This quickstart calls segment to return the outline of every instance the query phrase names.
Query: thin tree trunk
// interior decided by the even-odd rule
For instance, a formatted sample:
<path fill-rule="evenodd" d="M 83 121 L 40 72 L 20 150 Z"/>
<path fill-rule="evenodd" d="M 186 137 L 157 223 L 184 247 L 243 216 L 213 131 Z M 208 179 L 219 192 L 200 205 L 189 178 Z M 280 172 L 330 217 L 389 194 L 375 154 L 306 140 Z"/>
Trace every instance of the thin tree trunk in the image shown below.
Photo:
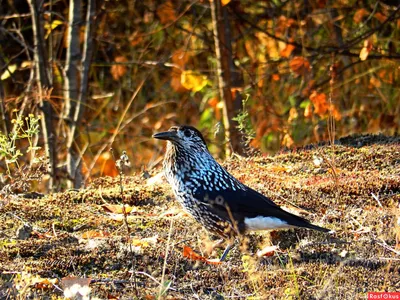
<path fill-rule="evenodd" d="M 225 26 L 229 26 L 229 22 L 225 22 L 224 13 L 225 8 L 221 5 L 221 0 L 210 0 L 210 3 L 212 18 L 216 58 L 217 60 L 217 72 L 220 97 L 224 104 L 223 107 L 223 118 L 226 137 L 230 143 L 232 148 L 226 146 L 226 154 L 231 155 L 231 150 L 239 154 L 243 154 L 243 149 L 241 142 L 240 134 L 236 128 L 237 124 L 233 119 L 236 115 L 234 108 L 234 105 L 231 92 L 231 70 L 230 66 L 232 58 L 229 49 L 230 40 L 226 40 L 227 32 Z"/>
<path fill-rule="evenodd" d="M 88 80 L 93 51 L 93 37 L 95 24 L 96 8 L 96 0 L 88 0 L 85 21 L 86 25 L 83 46 L 82 59 L 80 59 L 79 30 L 79 25 L 81 14 L 80 8 L 81 4 L 81 0 L 71 0 L 70 15 L 70 31 L 68 35 L 70 39 L 66 68 L 66 88 L 68 83 L 69 94 L 65 96 L 67 102 L 66 113 L 69 130 L 67 144 L 67 170 L 71 180 L 69 186 L 76 188 L 81 187 L 83 183 L 82 168 L 82 154 L 77 144 L 78 132 L 85 106 L 87 101 L 88 87 Z"/>
<path fill-rule="evenodd" d="M 67 120 L 67 122 L 71 123 L 74 115 L 77 104 L 79 87 L 78 66 L 81 57 L 79 41 L 81 14 L 81 0 L 71 0 L 69 8 L 69 17 L 67 33 L 67 47 L 65 71 L 64 86 L 65 108 L 64 116 Z"/>
<path fill-rule="evenodd" d="M 8 114 L 6 113 L 5 102 L 5 95 L 2 81 L 0 79 L 0 111 L 2 123 L 2 130 L 4 135 L 8 135 L 11 125 Z"/>
<path fill-rule="evenodd" d="M 81 75 L 78 68 L 81 59 L 81 55 L 79 39 L 81 16 L 81 0 L 70 0 L 69 11 L 69 16 L 67 36 L 67 47 L 65 71 L 64 82 L 64 93 L 65 105 L 64 118 L 68 127 L 67 138 L 67 161 L 66 161 L 68 177 L 68 187 L 79 188 L 81 184 L 78 177 L 80 163 L 78 163 L 79 159 L 79 152 L 75 144 L 76 138 L 76 125 L 75 115 L 76 111 L 79 106 L 79 85 L 80 81 L 78 76 Z"/>
<path fill-rule="evenodd" d="M 53 127 L 53 110 L 50 103 L 46 99 L 49 95 L 52 85 L 51 79 L 49 75 L 50 66 L 48 62 L 44 39 L 42 15 L 42 2 L 39 0 L 28 0 L 28 5 L 29 3 L 32 19 L 32 27 L 34 42 L 34 57 L 39 100 L 41 113 L 41 120 L 43 139 L 44 137 L 45 153 L 49 160 L 49 170 L 50 176 L 49 185 L 49 189 L 53 191 L 55 180 L 55 171 L 56 161 L 55 150 L 56 138 Z"/>

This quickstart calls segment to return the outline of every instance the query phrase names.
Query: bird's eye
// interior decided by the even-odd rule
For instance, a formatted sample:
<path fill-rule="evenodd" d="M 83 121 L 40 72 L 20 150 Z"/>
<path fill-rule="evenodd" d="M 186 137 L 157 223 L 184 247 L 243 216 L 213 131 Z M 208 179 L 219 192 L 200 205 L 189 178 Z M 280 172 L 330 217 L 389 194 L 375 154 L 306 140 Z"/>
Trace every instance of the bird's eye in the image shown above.
<path fill-rule="evenodd" d="M 192 134 L 190 130 L 186 130 L 185 129 L 184 134 L 186 137 L 191 137 Z"/>

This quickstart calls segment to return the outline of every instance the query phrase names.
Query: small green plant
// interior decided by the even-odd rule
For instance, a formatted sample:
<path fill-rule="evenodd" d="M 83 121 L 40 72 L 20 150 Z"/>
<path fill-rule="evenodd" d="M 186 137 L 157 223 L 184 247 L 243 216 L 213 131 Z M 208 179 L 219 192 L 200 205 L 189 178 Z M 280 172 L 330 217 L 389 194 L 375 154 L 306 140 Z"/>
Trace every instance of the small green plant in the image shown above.
<path fill-rule="evenodd" d="M 285 290 L 286 298 L 288 299 L 292 299 L 294 298 L 299 299 L 300 297 L 300 289 L 298 281 L 298 275 L 296 274 L 296 270 L 293 263 L 292 258 L 289 252 L 288 259 L 289 257 L 289 262 L 287 266 L 290 271 L 291 274 L 287 276 L 290 280 L 291 278 L 291 287 L 289 287 Z"/>
<path fill-rule="evenodd" d="M 19 169 L 19 157 L 23 156 L 22 150 L 18 149 L 16 144 L 17 140 L 25 139 L 29 142 L 29 146 L 25 152 L 32 155 L 32 164 L 40 161 L 35 155 L 36 150 L 41 148 L 34 146 L 33 141 L 34 137 L 39 134 L 39 124 L 40 116 L 34 116 L 33 114 L 29 114 L 28 116 L 23 119 L 20 115 L 16 114 L 16 118 L 11 121 L 14 126 L 12 132 L 8 136 L 1 132 L 0 133 L 0 160 L 4 159 L 7 167 L 7 175 L 11 175 L 10 165 L 15 164 Z"/>
<path fill-rule="evenodd" d="M 240 113 L 234 118 L 232 119 L 238 123 L 237 127 L 238 129 L 243 135 L 245 139 L 245 144 L 248 145 L 252 139 L 254 139 L 255 135 L 255 131 L 252 125 L 248 110 L 247 109 L 246 105 L 249 99 L 249 94 L 247 94 L 245 99 L 243 99 L 242 104 L 242 109 Z"/>

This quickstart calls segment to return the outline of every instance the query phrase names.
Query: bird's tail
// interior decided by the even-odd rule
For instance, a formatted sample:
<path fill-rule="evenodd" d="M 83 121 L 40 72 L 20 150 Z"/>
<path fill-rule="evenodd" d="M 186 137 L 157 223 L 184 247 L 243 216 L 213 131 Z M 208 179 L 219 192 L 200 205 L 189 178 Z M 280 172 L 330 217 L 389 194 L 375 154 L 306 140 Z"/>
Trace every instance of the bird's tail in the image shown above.
<path fill-rule="evenodd" d="M 287 211 L 281 209 L 281 213 L 282 211 L 283 213 L 280 217 L 285 220 L 289 224 L 293 226 L 306 228 L 326 233 L 331 231 L 331 230 L 315 225 L 311 223 L 306 219 L 300 216 L 296 215 L 293 214 Z"/>
<path fill-rule="evenodd" d="M 308 222 L 305 222 L 307 223 L 302 226 L 300 226 L 306 228 L 311 229 L 322 232 L 330 232 L 331 230 L 315 225 Z"/>

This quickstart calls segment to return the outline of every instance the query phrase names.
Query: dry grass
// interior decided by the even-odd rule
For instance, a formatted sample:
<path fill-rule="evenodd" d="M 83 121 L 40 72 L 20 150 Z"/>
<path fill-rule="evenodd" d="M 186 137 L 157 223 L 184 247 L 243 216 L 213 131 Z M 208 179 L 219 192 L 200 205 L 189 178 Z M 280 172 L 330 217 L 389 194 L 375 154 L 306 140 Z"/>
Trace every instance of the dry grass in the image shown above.
<path fill-rule="evenodd" d="M 232 298 L 273 299 L 365 299 L 367 291 L 400 291 L 400 231 L 398 223 L 400 194 L 400 139 L 375 136 L 341 141 L 345 144 L 329 147 L 324 146 L 284 153 L 271 157 L 235 158 L 224 163 L 225 167 L 243 182 L 270 197 L 279 204 L 303 214 L 315 223 L 337 231 L 333 236 L 305 230 L 295 230 L 249 235 L 243 245 L 234 249 L 224 264 L 212 265 L 182 257 L 182 249 L 185 244 L 204 256 L 218 257 L 223 249 L 210 250 L 211 242 L 204 230 L 188 216 L 182 213 L 173 199 L 169 186 L 164 182 L 148 185 L 142 176 L 124 177 L 124 202 L 135 207 L 127 218 L 131 233 L 128 239 L 126 226 L 120 216 L 113 217 L 100 207 L 105 203 L 121 203 L 118 179 L 100 178 L 84 191 L 52 194 L 40 199 L 28 199 L 11 196 L 0 200 L 0 269 L 0 298 L 54 298 L 63 296 L 59 283 L 44 285 L 33 284 L 32 276 L 51 279 L 72 276 L 91 278 L 92 295 L 103 299 L 109 297 L 151 299 L 162 297 L 178 299 L 227 299 Z M 281 250 L 272 257 L 259 258 L 253 253 L 270 242 L 279 245 Z M 17 240 L 16 233 L 24 221 L 34 228 L 29 238 Z M 90 230 L 107 234 L 104 238 L 83 238 L 83 234 Z M 328 161 L 334 156 L 334 165 Z"/>

